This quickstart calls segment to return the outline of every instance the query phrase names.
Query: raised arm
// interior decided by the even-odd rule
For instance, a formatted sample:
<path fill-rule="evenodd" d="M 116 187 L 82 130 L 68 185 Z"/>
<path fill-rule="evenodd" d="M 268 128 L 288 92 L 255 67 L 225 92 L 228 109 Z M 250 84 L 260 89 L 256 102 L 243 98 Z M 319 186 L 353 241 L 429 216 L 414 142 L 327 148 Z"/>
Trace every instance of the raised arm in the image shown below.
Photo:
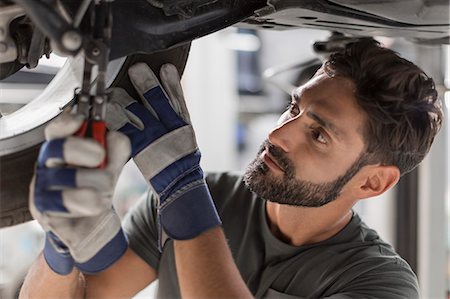
<path fill-rule="evenodd" d="M 196 142 L 195 135 L 184 100 L 178 73 L 173 65 L 164 65 L 160 71 L 162 85 L 147 65 L 141 63 L 131 67 L 129 73 L 131 80 L 141 97 L 142 104 L 132 99 L 122 90 L 114 90 L 123 96 L 113 96 L 116 101 L 109 106 L 109 127 L 122 132 L 130 138 L 132 146 L 132 155 L 139 169 L 152 188 L 159 201 L 158 218 L 163 233 L 175 240 L 175 253 L 177 273 L 183 298 L 248 298 L 252 297 L 235 264 L 221 228 L 221 222 L 206 184 L 200 164 L 201 155 Z M 164 241 L 162 233 L 160 240 Z"/>
<path fill-rule="evenodd" d="M 93 139 L 72 136 L 82 125 L 82 118 L 66 112 L 46 128 L 45 133 L 47 141 L 43 144 L 38 160 L 36 172 L 31 184 L 30 201 L 30 211 L 46 232 L 45 246 L 43 252 L 29 271 L 21 291 L 21 298 L 82 298 L 85 294 L 89 297 L 101 297 L 114 294 L 129 298 L 156 278 L 155 271 L 130 250 L 118 216 L 113 209 L 111 199 L 118 176 L 129 157 L 130 145 L 128 138 L 119 132 L 108 132 L 107 137 L 107 151 Z M 107 154 L 107 166 L 102 169 L 97 168 Z M 130 282 L 123 285 L 123 281 Z"/>
<path fill-rule="evenodd" d="M 190 240 L 180 241 L 175 241 L 174 246 L 177 272 L 181 293 L 183 298 L 237 298 L 242 299 L 249 298 L 253 298 L 253 296 L 242 279 L 233 259 L 224 234 L 222 228 L 218 227 L 207 231 L 196 237 Z"/>
<path fill-rule="evenodd" d="M 20 292 L 19 299 L 40 298 L 84 298 L 84 293 L 85 281 L 83 276 L 77 269 L 73 269 L 70 273 L 64 276 L 56 273 L 49 267 L 42 254 L 40 254 L 35 262 L 31 267 L 26 277 Z"/>
<path fill-rule="evenodd" d="M 157 278 L 157 274 L 155 270 L 146 263 L 129 248 L 122 257 L 110 267 L 102 272 L 95 275 L 89 275 L 81 273 L 78 269 L 74 268 L 72 272 L 66 275 L 61 275 L 56 273 L 49 267 L 42 254 L 38 258 L 32 266 L 29 271 L 20 292 L 19 299 L 38 298 L 109 298 L 129 298 L 135 295 L 151 283 Z"/>

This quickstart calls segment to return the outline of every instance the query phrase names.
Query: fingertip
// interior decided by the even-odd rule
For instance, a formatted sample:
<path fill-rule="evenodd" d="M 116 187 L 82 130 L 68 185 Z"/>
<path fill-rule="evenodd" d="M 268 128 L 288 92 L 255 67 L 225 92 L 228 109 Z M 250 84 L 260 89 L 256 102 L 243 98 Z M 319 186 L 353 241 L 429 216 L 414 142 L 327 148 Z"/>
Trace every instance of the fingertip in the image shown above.
<path fill-rule="evenodd" d="M 159 81 L 154 73 L 148 65 L 144 63 L 138 63 L 131 66 L 128 70 L 128 74 L 133 85 L 139 93 L 141 96 L 148 90 L 158 85 L 159 85 Z"/>
<path fill-rule="evenodd" d="M 161 81 L 165 90 L 169 96 L 170 101 L 172 105 L 176 111 L 186 122 L 190 123 L 190 118 L 188 110 L 185 102 L 182 88 L 180 75 L 176 67 L 172 64 L 166 64 L 161 67 L 160 73 L 161 77 Z"/>
<path fill-rule="evenodd" d="M 161 78 L 167 79 L 168 78 L 174 78 L 180 80 L 180 76 L 178 70 L 173 64 L 167 63 L 161 67 L 160 74 Z"/>
<path fill-rule="evenodd" d="M 111 150 L 115 150 L 118 152 L 125 153 L 129 156 L 131 152 L 131 143 L 129 138 L 124 134 L 118 131 L 109 131 L 107 134 L 107 138 L 108 152 Z"/>
<path fill-rule="evenodd" d="M 63 138 L 74 134 L 78 131 L 82 124 L 84 120 L 83 116 L 79 114 L 74 114 L 69 111 L 65 111 L 56 118 L 50 122 L 46 127 L 44 133 L 46 140 L 49 140 L 59 138 Z"/>
<path fill-rule="evenodd" d="M 64 147 L 64 159 L 67 164 L 77 166 L 87 167 L 94 168 L 99 166 L 104 160 L 106 156 L 105 150 L 101 144 L 95 140 L 90 138 L 84 138 L 73 136 L 67 138 Z"/>
<path fill-rule="evenodd" d="M 123 167 L 127 162 L 130 158 L 131 154 L 131 143 L 127 136 L 119 132 L 113 131 L 108 133 L 107 138 L 107 146 L 108 150 L 107 157 L 107 164 L 106 168 L 113 173 L 118 176 Z"/>

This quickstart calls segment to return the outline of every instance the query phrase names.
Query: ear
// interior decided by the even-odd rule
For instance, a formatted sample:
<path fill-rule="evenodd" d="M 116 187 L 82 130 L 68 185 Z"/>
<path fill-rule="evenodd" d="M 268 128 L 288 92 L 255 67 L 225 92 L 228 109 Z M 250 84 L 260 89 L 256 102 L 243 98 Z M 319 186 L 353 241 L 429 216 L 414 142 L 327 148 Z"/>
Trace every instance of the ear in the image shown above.
<path fill-rule="evenodd" d="M 400 173 L 399 168 L 395 166 L 373 165 L 367 172 L 365 178 L 361 183 L 357 192 L 358 193 L 358 198 L 361 199 L 377 196 L 385 192 L 395 185 L 399 181 L 400 177 Z"/>

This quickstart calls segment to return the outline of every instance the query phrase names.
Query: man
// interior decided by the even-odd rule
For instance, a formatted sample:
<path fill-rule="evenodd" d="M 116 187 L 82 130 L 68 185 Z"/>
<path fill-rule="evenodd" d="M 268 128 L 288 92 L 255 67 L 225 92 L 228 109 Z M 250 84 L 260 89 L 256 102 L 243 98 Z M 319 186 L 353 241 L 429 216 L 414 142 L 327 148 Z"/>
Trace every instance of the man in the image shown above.
<path fill-rule="evenodd" d="M 207 188 L 199 163 L 200 157 L 175 68 L 166 64 L 161 71 L 162 88 L 146 65 L 135 65 L 130 70 L 130 77 L 142 98 L 142 104 L 132 99 L 123 90 L 114 90 L 108 112 L 110 129 L 120 131 L 108 133 L 107 166 L 105 170 L 93 168 L 104 160 L 105 152 L 93 141 L 70 137 L 81 125 L 82 120 L 67 114 L 46 129 L 47 142 L 40 154 L 30 205 L 33 214 L 48 232 L 44 251 L 30 271 L 21 290 L 21 297 L 52 298 L 119 298 L 132 296 L 158 277 L 160 298 L 210 298 L 417 298 L 419 294 L 416 276 L 404 260 L 351 210 L 355 202 L 381 194 L 396 184 L 401 176 L 415 168 L 426 155 L 441 125 L 442 115 L 433 82 L 416 66 L 370 40 L 364 40 L 347 46 L 344 52 L 333 54 L 311 80 L 293 92 L 292 101 L 243 177 L 227 174 L 214 174 L 207 177 Z M 129 246 L 109 200 L 115 181 L 131 150 L 131 154 L 153 191 L 130 212 L 123 226 Z"/>

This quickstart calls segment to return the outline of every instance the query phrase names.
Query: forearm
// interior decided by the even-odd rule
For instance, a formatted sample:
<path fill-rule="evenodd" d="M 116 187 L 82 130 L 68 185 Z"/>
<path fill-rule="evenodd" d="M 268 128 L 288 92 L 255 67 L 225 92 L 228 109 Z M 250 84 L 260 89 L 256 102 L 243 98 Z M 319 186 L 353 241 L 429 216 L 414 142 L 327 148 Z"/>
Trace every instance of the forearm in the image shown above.
<path fill-rule="evenodd" d="M 26 277 L 23 285 L 21 289 L 19 299 L 32 298 L 84 298 L 84 277 L 75 267 L 70 274 L 62 276 L 52 271 L 47 264 L 42 254 L 41 254 L 30 269 Z"/>
<path fill-rule="evenodd" d="M 185 241 L 175 241 L 174 243 L 177 273 L 182 297 L 185 298 L 253 298 L 241 276 L 234 262 L 223 232 L 219 226 L 203 233 L 197 237 L 193 239 Z"/>

